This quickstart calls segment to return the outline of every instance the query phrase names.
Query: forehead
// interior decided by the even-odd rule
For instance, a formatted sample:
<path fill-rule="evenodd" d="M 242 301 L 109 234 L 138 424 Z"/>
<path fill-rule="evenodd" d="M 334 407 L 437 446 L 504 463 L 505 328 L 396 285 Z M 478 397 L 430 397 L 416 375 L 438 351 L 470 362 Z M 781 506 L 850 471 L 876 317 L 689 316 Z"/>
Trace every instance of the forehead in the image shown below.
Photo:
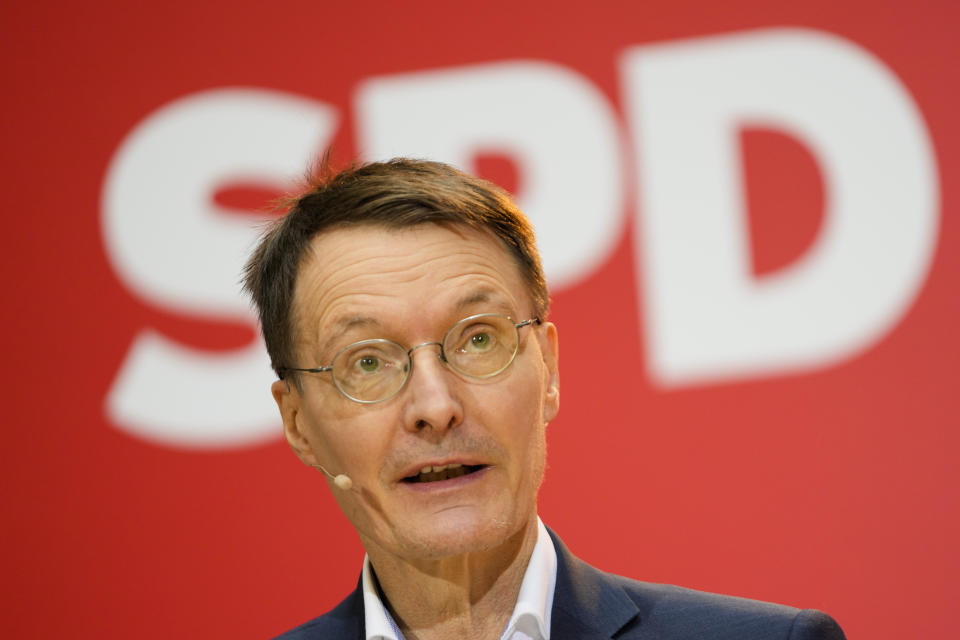
<path fill-rule="evenodd" d="M 426 329 L 430 321 L 444 322 L 457 319 L 456 313 L 492 311 L 513 315 L 531 313 L 530 297 L 516 261 L 499 239 L 490 232 L 459 225 L 424 224 L 408 228 L 390 229 L 378 226 L 357 226 L 326 231 L 316 236 L 298 274 L 294 298 L 294 321 L 300 343 L 314 344 L 350 325 L 366 324 L 385 329 Z"/>

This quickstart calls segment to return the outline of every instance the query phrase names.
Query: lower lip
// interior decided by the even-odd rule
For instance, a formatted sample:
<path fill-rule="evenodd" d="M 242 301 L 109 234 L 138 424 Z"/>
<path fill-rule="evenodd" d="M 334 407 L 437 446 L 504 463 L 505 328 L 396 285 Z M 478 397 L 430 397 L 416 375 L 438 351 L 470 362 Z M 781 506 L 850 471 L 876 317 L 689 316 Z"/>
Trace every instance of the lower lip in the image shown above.
<path fill-rule="evenodd" d="M 458 490 L 482 479 L 491 468 L 487 466 L 473 472 L 451 479 L 429 482 L 402 482 L 398 483 L 403 487 L 419 494 L 428 494 Z"/>

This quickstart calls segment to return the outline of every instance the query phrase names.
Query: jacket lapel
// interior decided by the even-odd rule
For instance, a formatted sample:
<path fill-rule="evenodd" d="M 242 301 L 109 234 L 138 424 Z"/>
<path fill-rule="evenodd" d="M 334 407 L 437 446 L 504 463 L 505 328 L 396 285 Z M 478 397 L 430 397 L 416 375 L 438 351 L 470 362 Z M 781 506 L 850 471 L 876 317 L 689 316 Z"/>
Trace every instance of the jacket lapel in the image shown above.
<path fill-rule="evenodd" d="M 557 579 L 551 618 L 551 640 L 607 640 L 640 614 L 638 607 L 616 582 L 614 578 L 594 568 L 573 556 L 552 530 L 548 529 L 557 553 Z"/>

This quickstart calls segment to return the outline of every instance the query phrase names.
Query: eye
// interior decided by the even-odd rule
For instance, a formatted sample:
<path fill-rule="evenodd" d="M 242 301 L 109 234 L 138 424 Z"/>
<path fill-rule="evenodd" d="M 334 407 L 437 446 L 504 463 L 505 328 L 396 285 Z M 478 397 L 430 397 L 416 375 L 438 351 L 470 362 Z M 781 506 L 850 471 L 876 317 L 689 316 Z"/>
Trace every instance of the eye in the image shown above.
<path fill-rule="evenodd" d="M 382 374 L 394 364 L 391 355 L 374 346 L 364 345 L 363 347 L 344 354 L 340 369 L 341 375 L 349 377 L 368 377 Z"/>
<path fill-rule="evenodd" d="M 476 352 L 482 352 L 490 349 L 494 341 L 494 340 L 491 334 L 486 332 L 479 332 L 481 333 L 476 333 L 469 338 L 468 343 L 468 350 Z"/>
<path fill-rule="evenodd" d="M 496 328 L 485 324 L 471 327 L 464 332 L 459 341 L 461 346 L 456 350 L 466 355 L 480 355 L 487 354 L 497 348 L 499 343 L 498 332 Z"/>
<path fill-rule="evenodd" d="M 352 344 L 343 350 L 334 358 L 332 374 L 338 388 L 349 397 L 362 401 L 376 401 L 389 395 L 401 387 L 406 377 L 407 354 L 403 347 L 387 340 L 373 339 Z"/>
<path fill-rule="evenodd" d="M 366 373 L 376 373 L 381 367 L 381 362 L 378 357 L 371 355 L 360 356 L 356 362 L 356 366 Z"/>

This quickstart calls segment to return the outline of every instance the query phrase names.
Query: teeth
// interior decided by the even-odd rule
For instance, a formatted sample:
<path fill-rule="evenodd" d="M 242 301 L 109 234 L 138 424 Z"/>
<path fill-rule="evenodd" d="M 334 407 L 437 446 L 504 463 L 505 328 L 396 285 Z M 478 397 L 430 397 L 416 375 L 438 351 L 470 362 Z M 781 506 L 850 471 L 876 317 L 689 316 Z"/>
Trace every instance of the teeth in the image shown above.
<path fill-rule="evenodd" d="M 424 466 L 419 472 L 418 477 L 418 481 L 423 482 L 427 482 L 441 480 L 458 477 L 467 473 L 467 469 L 464 465 L 457 463 L 452 464 L 433 466 Z"/>
<path fill-rule="evenodd" d="M 443 471 L 449 469 L 453 469 L 458 468 L 463 465 L 455 463 L 454 464 L 434 466 L 427 466 L 423 467 L 420 471 L 421 474 L 433 473 Z"/>

